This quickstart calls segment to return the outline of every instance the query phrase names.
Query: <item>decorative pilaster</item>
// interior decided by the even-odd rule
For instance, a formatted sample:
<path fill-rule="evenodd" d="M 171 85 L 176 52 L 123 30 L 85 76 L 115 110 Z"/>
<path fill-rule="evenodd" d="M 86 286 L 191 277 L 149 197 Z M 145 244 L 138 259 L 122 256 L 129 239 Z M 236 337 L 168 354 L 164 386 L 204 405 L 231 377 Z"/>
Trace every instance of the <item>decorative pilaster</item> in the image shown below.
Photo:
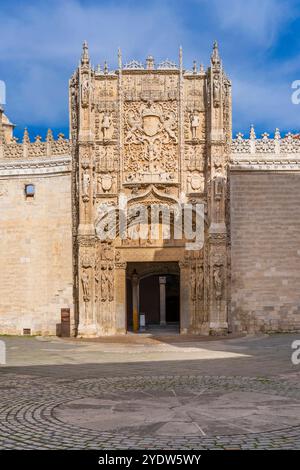
<path fill-rule="evenodd" d="M 118 182 L 117 186 L 119 191 L 121 190 L 123 178 L 123 134 L 122 130 L 123 108 L 123 103 L 122 70 L 122 58 L 121 51 L 119 48 L 118 53 L 118 130 L 119 164 L 119 169 Z"/>
<path fill-rule="evenodd" d="M 139 328 L 139 320 L 138 303 L 139 305 L 138 298 L 138 285 L 139 281 L 138 276 L 135 272 L 132 277 L 132 298 L 133 318 L 133 330 L 136 334 L 137 333 Z"/>
<path fill-rule="evenodd" d="M 117 262 L 115 265 L 115 313 L 116 321 L 115 326 L 116 334 L 125 334 L 127 330 L 126 303 L 126 262 Z"/>
<path fill-rule="evenodd" d="M 79 197 L 79 223 L 78 234 L 83 236 L 88 235 L 92 236 L 95 232 L 93 217 L 93 172 L 94 168 L 93 155 L 93 145 L 92 120 L 92 99 L 93 93 L 92 72 L 90 64 L 87 42 L 84 42 L 83 49 L 79 71 L 79 141 L 78 155 L 79 165 L 78 183 L 79 189 L 78 193 Z"/>
<path fill-rule="evenodd" d="M 79 258 L 78 270 L 79 276 L 79 298 L 78 302 L 80 315 L 79 316 L 78 335 L 81 336 L 90 337 L 97 336 L 98 331 L 97 330 L 94 305 L 95 287 L 95 247 L 94 249 L 95 240 L 90 237 L 80 237 L 78 250 Z"/>
<path fill-rule="evenodd" d="M 209 276 L 208 297 L 209 327 L 211 334 L 220 334 L 228 331 L 227 314 L 227 265 L 228 247 L 226 222 L 230 219 L 227 216 L 227 169 L 229 156 L 230 142 L 231 116 L 230 118 L 231 100 L 229 90 L 230 84 L 223 71 L 217 43 L 215 41 L 211 58 L 211 65 L 208 71 L 208 77 L 209 131 L 209 146 L 208 185 L 209 219 L 207 259 Z"/>
<path fill-rule="evenodd" d="M 29 133 L 28 132 L 27 128 L 25 128 L 23 138 L 23 157 L 25 160 L 28 156 L 28 147 L 30 143 Z"/>

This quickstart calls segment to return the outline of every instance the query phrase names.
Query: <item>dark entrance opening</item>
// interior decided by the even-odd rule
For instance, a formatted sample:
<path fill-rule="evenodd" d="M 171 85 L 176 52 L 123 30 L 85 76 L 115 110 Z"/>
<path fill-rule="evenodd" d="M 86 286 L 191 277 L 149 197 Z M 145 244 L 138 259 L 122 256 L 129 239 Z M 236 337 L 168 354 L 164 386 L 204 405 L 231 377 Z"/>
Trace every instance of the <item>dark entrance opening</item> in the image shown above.
<path fill-rule="evenodd" d="M 139 285 L 139 309 L 140 313 L 145 313 L 146 324 L 160 324 L 160 303 L 159 280 L 159 275 L 150 275 L 140 280 Z"/>
<path fill-rule="evenodd" d="M 166 278 L 166 319 L 167 323 L 171 323 L 178 322 L 179 324 L 180 317 L 179 298 L 180 286 L 179 279 L 179 275 L 167 275 Z"/>
<path fill-rule="evenodd" d="M 137 301 L 139 314 L 143 313 L 145 315 L 146 327 L 146 331 L 151 329 L 152 327 L 161 329 L 161 330 L 172 327 L 176 333 L 179 329 L 180 317 L 180 281 L 179 268 L 177 263 L 159 263 L 159 267 L 148 266 L 151 263 L 129 263 L 127 275 L 127 329 L 132 332 L 133 326 L 133 294 L 134 290 L 132 284 L 134 276 L 138 283 L 137 292 Z M 165 324 L 162 323 L 163 314 L 162 313 L 163 305 L 165 305 Z"/>

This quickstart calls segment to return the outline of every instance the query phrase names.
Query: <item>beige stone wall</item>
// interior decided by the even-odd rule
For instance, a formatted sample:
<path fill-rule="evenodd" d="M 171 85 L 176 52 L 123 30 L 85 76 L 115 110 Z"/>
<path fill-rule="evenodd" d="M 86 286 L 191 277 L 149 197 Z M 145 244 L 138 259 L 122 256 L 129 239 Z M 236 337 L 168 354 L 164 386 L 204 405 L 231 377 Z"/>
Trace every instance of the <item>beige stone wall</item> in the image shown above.
<path fill-rule="evenodd" d="M 0 237 L 1 241 L 0 256 L 0 332 L 10 334 L 22 334 L 24 328 L 30 328 L 32 334 L 56 334 L 56 325 L 60 323 L 61 308 L 71 308 L 71 316 L 73 316 L 72 267 L 71 177 L 70 173 L 42 176 L 36 175 L 32 176 L 10 177 L 0 178 Z M 32 182 L 37 190 L 34 199 L 26 199 L 24 193 L 24 185 Z"/>
<path fill-rule="evenodd" d="M 236 330 L 241 330 L 250 332 L 259 331 L 277 331 L 300 330 L 300 177 L 300 173 L 280 172 L 244 172 L 239 171 L 231 173 L 231 239 L 232 247 L 231 251 L 232 271 L 230 324 Z"/>

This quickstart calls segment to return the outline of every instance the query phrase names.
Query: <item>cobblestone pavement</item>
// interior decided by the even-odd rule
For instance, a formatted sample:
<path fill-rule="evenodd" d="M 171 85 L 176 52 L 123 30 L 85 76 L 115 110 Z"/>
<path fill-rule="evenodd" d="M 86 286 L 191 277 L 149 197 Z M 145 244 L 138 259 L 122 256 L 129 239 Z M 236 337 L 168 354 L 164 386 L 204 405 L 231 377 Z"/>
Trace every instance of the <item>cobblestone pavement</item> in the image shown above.
<path fill-rule="evenodd" d="M 258 449 L 300 449 L 300 370 L 289 361 L 291 340 L 296 339 L 295 334 L 270 337 L 237 339 L 228 341 L 199 343 L 199 350 L 195 350 L 195 343 L 184 345 L 185 356 L 190 354 L 189 360 L 185 357 L 183 362 L 177 359 L 178 352 L 174 345 L 146 353 L 141 350 L 145 357 L 144 361 L 132 361 L 132 347 L 124 348 L 122 370 L 117 360 L 120 353 L 111 348 L 108 356 L 102 357 L 103 345 L 89 345 L 83 353 L 82 345 L 77 342 L 49 340 L 49 347 L 54 355 L 59 352 L 59 359 L 43 359 L 41 349 L 45 349 L 45 342 L 34 339 L 4 338 L 8 346 L 8 357 L 12 351 L 11 364 L 0 368 L 0 449 L 7 449 Z M 226 360 L 214 355 L 209 359 L 209 352 L 223 351 Z M 16 365 L 25 361 L 23 355 L 27 350 L 32 352 L 25 365 Z M 205 351 L 203 364 L 199 358 L 199 351 Z M 153 353 L 162 356 L 161 361 L 152 358 Z M 214 373 L 226 365 L 223 374 Z M 257 373 L 252 374 L 255 362 Z M 70 353 L 74 360 L 70 364 Z M 198 373 L 194 372 L 198 363 Z"/>

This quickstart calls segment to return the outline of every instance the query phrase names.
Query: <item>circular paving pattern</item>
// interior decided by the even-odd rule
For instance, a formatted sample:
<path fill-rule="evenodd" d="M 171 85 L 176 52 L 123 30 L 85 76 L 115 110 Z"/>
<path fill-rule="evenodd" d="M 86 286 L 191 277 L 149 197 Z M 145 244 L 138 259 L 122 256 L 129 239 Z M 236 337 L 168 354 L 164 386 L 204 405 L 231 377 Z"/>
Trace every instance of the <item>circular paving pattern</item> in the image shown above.
<path fill-rule="evenodd" d="M 0 448 L 39 449 L 112 449 L 116 448 L 153 449 L 274 448 L 300 448 L 300 388 L 285 381 L 242 377 L 165 376 L 72 380 L 68 379 L 36 378 L 8 374 L 0 380 Z"/>

